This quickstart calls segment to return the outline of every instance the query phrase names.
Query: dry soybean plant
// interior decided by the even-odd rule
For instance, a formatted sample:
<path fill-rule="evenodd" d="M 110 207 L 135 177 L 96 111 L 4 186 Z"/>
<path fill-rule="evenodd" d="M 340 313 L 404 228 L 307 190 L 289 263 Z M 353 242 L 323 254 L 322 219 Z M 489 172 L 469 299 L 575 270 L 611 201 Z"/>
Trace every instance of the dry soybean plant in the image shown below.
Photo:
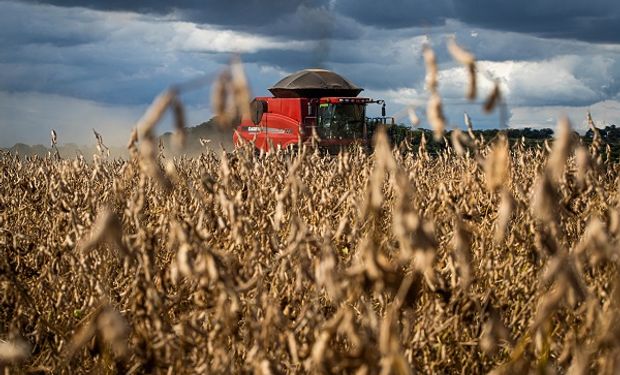
<path fill-rule="evenodd" d="M 523 142 L 510 145 L 504 137 L 490 141 L 475 137 L 467 115 L 468 132 L 453 133 L 451 144 L 438 155 L 429 155 L 423 145 L 406 153 L 391 148 L 384 133 L 377 132 L 373 154 L 354 148 L 331 158 L 304 146 L 293 154 L 280 151 L 258 156 L 250 145 L 220 155 L 207 148 L 200 157 L 163 159 L 153 129 L 166 107 L 175 111 L 181 141 L 183 129 L 182 107 L 175 91 L 167 91 L 156 100 L 131 137 L 129 161 L 108 159 L 101 137 L 101 156 L 92 164 L 59 156 L 21 158 L 7 153 L 0 154 L 0 363 L 4 373 L 255 373 L 259 374 L 302 373 L 402 374 L 423 373 L 591 373 L 614 374 L 620 370 L 620 295 L 618 274 L 620 221 L 618 165 L 601 156 L 602 140 L 588 149 L 580 144 L 566 120 L 561 120 L 557 139 L 547 148 L 526 148 Z M 443 136 L 441 107 L 434 101 L 436 135 Z M 473 58 L 452 47 L 470 71 Z M 436 78 L 429 74 L 429 88 L 437 89 Z"/>

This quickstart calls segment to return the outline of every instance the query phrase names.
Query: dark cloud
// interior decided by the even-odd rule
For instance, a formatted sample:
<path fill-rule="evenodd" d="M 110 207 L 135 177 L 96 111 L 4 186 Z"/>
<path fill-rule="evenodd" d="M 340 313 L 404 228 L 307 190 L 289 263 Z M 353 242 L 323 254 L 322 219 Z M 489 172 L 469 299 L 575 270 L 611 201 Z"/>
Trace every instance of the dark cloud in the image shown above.
<path fill-rule="evenodd" d="M 369 25 L 380 29 L 421 28 L 422 32 L 431 27 L 445 24 L 447 19 L 455 19 L 470 25 L 490 29 L 534 34 L 541 37 L 571 39 L 593 42 L 611 43 L 620 42 L 620 0 L 553 0 L 525 3 L 512 0 L 396 0 L 388 1 L 366 0 L 337 0 L 333 2 L 326 0 L 238 0 L 216 1 L 182 0 L 173 2 L 161 0 L 139 0 L 135 1 L 113 0 L 42 0 L 41 2 L 64 7 L 82 7 L 103 10 L 127 11 L 172 16 L 178 19 L 289 39 L 354 39 L 362 36 L 360 25 Z"/>
<path fill-rule="evenodd" d="M 322 5 L 323 1 L 315 0 L 272 0 L 268 2 L 257 0 L 238 0 L 216 1 L 186 0 L 171 1 L 161 0 L 136 0 L 132 1 L 118 0 L 45 0 L 40 2 L 65 7 L 81 7 L 101 10 L 128 11 L 140 13 L 150 13 L 164 15 L 179 12 L 188 20 L 199 21 L 205 23 L 220 25 L 237 25 L 241 24 L 254 25 L 262 25 L 266 23 L 273 22 L 275 18 L 294 13 L 300 5 Z"/>
<path fill-rule="evenodd" d="M 0 17 L 0 43 L 3 47 L 0 52 L 16 53 L 15 49 L 27 44 L 48 45 L 59 47 L 67 47 L 96 42 L 103 40 L 106 32 L 111 31 L 97 26 L 93 27 L 92 18 L 84 15 L 77 19 L 60 27 L 56 24 L 49 22 L 50 14 L 42 12 L 31 12 L 24 4 L 8 2 L 3 2 Z"/>
<path fill-rule="evenodd" d="M 508 0 L 453 0 L 455 17 L 464 22 L 474 25 L 497 30 L 503 30 L 535 34 L 544 37 L 576 39 L 594 42 L 620 42 L 620 3 L 616 0 L 552 0 L 524 3 Z"/>
<path fill-rule="evenodd" d="M 329 9 L 328 0 L 235 0 L 217 1 L 183 0 L 173 2 L 161 0 L 139 0 L 135 1 L 113 0 L 46 0 L 38 1 L 24 0 L 28 2 L 45 3 L 62 7 L 80 7 L 108 11 L 124 11 L 165 16 L 171 16 L 179 20 L 212 25 L 247 32 L 293 39 L 348 38 L 356 37 L 354 24 L 349 20 L 340 20 L 338 15 L 332 13 Z"/>
<path fill-rule="evenodd" d="M 338 0 L 336 7 L 337 11 L 354 19 L 363 24 L 386 29 L 436 26 L 442 25 L 450 18 L 470 25 L 489 29 L 533 34 L 541 37 L 579 40 L 603 43 L 616 43 L 620 41 L 620 2 L 616 0 L 550 0 L 525 3 L 512 0 L 419 0 L 415 1 L 399 0 L 380 2 L 373 0 Z"/>
<path fill-rule="evenodd" d="M 367 0 L 338 0 L 335 5 L 335 10 L 341 14 L 351 17 L 363 24 L 386 28 L 390 29 L 412 27 L 428 27 L 443 24 L 447 18 L 452 15 L 452 0 L 395 0 L 389 1 Z"/>
<path fill-rule="evenodd" d="M 360 24 L 351 19 L 331 10 L 326 5 L 318 6 L 311 6 L 307 4 L 302 4 L 293 12 L 284 14 L 274 13 L 269 21 L 262 24 L 250 26 L 240 25 L 230 25 L 237 29 L 267 35 L 274 35 L 289 39 L 338 40 L 347 39 L 345 40 L 357 39 L 364 36 L 364 31 Z"/>
<path fill-rule="evenodd" d="M 423 29 L 445 24 L 447 20 L 452 19 L 474 26 L 497 30 L 531 34 L 547 38 L 569 39 L 603 43 L 616 43 L 620 41 L 620 2 L 616 0 L 550 0 L 525 3 L 512 0 L 419 0 L 412 1 L 404 0 L 383 1 L 369 0 L 337 0 L 335 7 L 335 11 L 352 18 L 362 24 L 384 29 L 407 28 L 418 27 L 422 32 L 429 33 Z"/>

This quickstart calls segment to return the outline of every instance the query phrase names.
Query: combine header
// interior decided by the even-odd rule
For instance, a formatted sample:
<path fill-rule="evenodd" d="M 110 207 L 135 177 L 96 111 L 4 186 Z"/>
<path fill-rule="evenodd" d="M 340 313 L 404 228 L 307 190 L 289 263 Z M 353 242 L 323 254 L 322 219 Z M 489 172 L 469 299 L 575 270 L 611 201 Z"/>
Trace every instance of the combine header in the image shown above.
<path fill-rule="evenodd" d="M 337 152 L 343 147 L 355 144 L 368 145 L 377 124 L 393 125 L 394 118 L 385 116 L 385 104 L 383 100 L 375 100 L 357 96 L 363 89 L 356 86 L 341 76 L 331 71 L 322 69 L 306 69 L 287 76 L 269 89 L 274 97 L 256 97 L 251 104 L 251 119 L 242 119 L 233 137 L 234 144 L 238 145 L 244 141 L 254 142 L 256 148 L 267 151 L 273 148 L 285 148 L 302 144 L 313 143 L 313 138 L 318 146 L 332 152 Z M 382 117 L 366 118 L 366 106 L 373 103 L 381 105 Z"/>

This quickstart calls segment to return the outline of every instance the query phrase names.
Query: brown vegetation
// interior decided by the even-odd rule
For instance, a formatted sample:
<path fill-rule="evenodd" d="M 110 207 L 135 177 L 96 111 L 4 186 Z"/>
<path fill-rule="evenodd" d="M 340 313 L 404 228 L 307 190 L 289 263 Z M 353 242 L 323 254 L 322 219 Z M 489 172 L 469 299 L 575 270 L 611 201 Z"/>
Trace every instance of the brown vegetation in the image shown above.
<path fill-rule="evenodd" d="M 305 148 L 295 155 L 280 152 L 258 157 L 249 147 L 218 157 L 210 150 L 198 158 L 161 159 L 155 152 L 155 165 L 141 163 L 137 152 L 130 161 L 108 161 L 100 156 L 92 166 L 79 159 L 33 158 L 25 160 L 4 153 L 0 158 L 0 290 L 0 362 L 9 368 L 57 373 L 98 372 L 140 373 L 269 372 L 452 373 L 559 371 L 614 373 L 618 365 L 619 309 L 616 294 L 619 225 L 617 165 L 601 161 L 596 150 L 580 147 L 574 160 L 574 141 L 568 132 L 553 144 L 550 158 L 545 149 L 508 148 L 502 139 L 487 143 L 460 133 L 463 144 L 460 156 L 451 147 L 438 157 L 429 157 L 424 149 L 404 154 L 390 148 L 381 134 L 373 156 L 354 150 L 329 158 Z M 154 179 L 147 168 L 160 169 L 163 180 Z"/>

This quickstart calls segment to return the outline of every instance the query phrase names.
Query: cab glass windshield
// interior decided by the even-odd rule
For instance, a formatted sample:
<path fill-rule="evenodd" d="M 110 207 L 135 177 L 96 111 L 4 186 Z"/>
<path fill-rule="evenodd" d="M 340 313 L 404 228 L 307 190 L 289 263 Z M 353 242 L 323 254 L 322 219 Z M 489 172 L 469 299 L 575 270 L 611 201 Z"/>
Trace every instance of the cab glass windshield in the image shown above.
<path fill-rule="evenodd" d="M 319 116 L 320 120 L 318 129 L 319 137 L 329 139 L 355 139 L 363 137 L 363 128 L 365 116 L 365 104 L 341 103 L 339 104 L 321 104 L 319 108 Z"/>

